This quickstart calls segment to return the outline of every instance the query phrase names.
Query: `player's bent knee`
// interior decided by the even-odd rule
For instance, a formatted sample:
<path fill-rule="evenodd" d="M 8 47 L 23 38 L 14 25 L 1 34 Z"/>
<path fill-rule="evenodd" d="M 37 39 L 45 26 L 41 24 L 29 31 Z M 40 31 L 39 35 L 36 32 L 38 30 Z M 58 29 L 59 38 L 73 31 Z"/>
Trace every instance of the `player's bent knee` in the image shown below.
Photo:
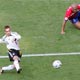
<path fill-rule="evenodd" d="M 77 29 L 80 29 L 80 22 L 76 22 L 78 23 L 74 24 Z"/>
<path fill-rule="evenodd" d="M 80 30 L 80 26 L 76 26 L 76 28 Z"/>
<path fill-rule="evenodd" d="M 14 56 L 13 59 L 14 60 L 18 60 L 18 56 Z"/>

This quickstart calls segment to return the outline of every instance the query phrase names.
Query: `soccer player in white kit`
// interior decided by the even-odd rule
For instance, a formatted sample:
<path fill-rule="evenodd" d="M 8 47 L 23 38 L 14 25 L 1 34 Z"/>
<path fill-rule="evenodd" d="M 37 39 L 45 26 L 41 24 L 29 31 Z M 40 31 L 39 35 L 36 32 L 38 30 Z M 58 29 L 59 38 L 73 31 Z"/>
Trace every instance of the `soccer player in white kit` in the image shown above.
<path fill-rule="evenodd" d="M 5 35 L 0 39 L 0 43 L 5 43 L 7 47 L 8 51 L 8 55 L 11 62 L 12 60 L 13 64 L 6 66 L 2 67 L 0 71 L 0 73 L 2 73 L 7 70 L 9 70 L 16 69 L 17 73 L 20 73 L 22 69 L 20 66 L 19 61 L 20 63 L 20 59 L 22 55 L 20 52 L 19 43 L 18 42 L 21 38 L 21 36 L 16 32 L 12 32 L 10 26 L 5 26 L 4 29 Z"/>

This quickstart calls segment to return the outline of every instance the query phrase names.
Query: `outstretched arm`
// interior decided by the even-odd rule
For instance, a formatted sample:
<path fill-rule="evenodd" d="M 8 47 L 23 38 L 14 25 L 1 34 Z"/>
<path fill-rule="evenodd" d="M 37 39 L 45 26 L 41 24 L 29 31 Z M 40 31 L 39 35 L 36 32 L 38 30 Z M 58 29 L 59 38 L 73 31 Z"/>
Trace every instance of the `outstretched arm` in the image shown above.
<path fill-rule="evenodd" d="M 65 34 L 65 28 L 67 20 L 63 20 L 61 31 L 61 34 Z"/>
<path fill-rule="evenodd" d="M 4 43 L 6 42 L 2 40 L 4 39 L 0 39 L 0 43 Z"/>

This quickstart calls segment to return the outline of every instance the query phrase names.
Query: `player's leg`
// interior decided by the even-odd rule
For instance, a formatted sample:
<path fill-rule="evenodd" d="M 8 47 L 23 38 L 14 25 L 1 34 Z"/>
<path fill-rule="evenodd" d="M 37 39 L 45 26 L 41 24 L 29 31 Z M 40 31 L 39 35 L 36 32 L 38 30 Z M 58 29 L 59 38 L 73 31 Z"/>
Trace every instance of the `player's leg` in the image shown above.
<path fill-rule="evenodd" d="M 14 61 L 13 63 L 17 71 L 17 73 L 20 73 L 21 69 L 22 70 L 19 63 L 19 57 L 17 56 L 15 56 L 13 57 Z"/>
<path fill-rule="evenodd" d="M 13 70 L 15 68 L 14 64 L 6 66 L 5 66 L 1 68 L 0 69 L 0 74 L 4 72 L 5 71 Z"/>
<path fill-rule="evenodd" d="M 75 19 L 70 20 L 73 25 L 78 29 L 80 29 L 80 22 L 78 18 L 73 18 Z"/>
<path fill-rule="evenodd" d="M 19 64 L 20 60 L 20 57 L 18 56 L 19 52 L 19 50 L 16 50 L 12 49 L 10 50 L 9 51 L 9 57 L 10 61 L 13 61 L 13 63 L 16 69 L 17 73 L 20 73 L 21 69 L 20 66 L 20 62 Z"/>
<path fill-rule="evenodd" d="M 80 29 L 80 11 L 78 11 L 76 15 L 73 19 L 70 20 L 74 26 L 78 29 Z"/>
<path fill-rule="evenodd" d="M 2 70 L 5 70 L 3 71 L 7 70 L 11 70 L 15 68 L 16 67 L 12 64 L 13 65 L 10 65 L 2 67 Z"/>
<path fill-rule="evenodd" d="M 77 22 L 74 24 L 77 29 L 80 29 L 80 22 Z"/>

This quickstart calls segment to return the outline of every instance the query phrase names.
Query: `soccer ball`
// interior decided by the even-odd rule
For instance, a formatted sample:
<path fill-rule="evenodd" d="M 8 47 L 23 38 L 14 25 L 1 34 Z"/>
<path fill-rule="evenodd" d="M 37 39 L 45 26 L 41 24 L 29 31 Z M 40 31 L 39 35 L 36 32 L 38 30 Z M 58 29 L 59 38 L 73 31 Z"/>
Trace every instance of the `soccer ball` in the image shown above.
<path fill-rule="evenodd" d="M 52 66 L 55 68 L 60 68 L 62 64 L 63 63 L 59 60 L 55 60 L 54 62 L 53 60 Z"/>

